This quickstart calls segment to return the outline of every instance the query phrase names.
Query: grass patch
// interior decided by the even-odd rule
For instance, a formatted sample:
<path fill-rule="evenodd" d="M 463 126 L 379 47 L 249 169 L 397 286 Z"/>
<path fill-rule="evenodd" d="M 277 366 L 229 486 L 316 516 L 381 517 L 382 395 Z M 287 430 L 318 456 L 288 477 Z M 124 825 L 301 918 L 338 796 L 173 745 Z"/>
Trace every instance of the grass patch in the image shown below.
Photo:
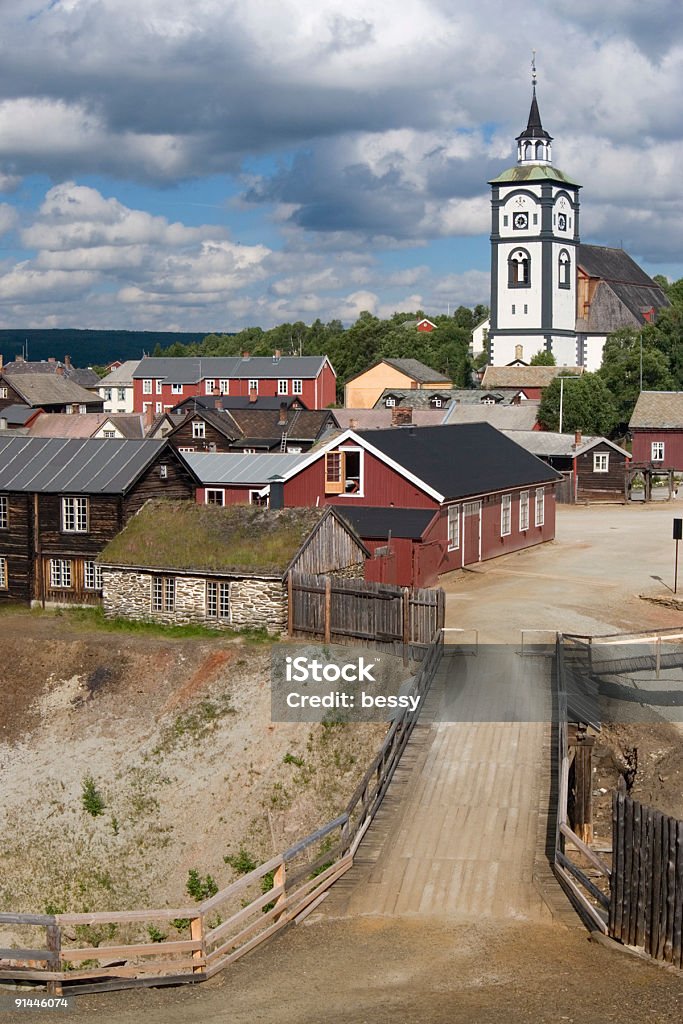
<path fill-rule="evenodd" d="M 189 712 L 178 714 L 171 725 L 163 732 L 160 741 L 152 752 L 156 756 L 167 753 L 178 745 L 188 742 L 197 743 L 212 731 L 215 724 L 227 715 L 237 713 L 232 705 L 230 694 L 223 694 L 212 700 L 204 699 Z"/>

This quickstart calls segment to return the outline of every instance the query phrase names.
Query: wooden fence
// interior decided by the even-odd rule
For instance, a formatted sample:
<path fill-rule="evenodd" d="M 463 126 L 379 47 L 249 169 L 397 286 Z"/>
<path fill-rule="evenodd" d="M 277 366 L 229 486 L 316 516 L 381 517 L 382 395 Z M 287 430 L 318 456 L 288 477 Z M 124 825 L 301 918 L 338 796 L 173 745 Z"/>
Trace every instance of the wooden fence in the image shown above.
<path fill-rule="evenodd" d="M 419 715 L 422 699 L 414 711 L 405 709 L 393 722 L 376 757 L 372 761 L 343 814 L 202 903 L 186 907 L 117 912 L 48 915 L 0 914 L 0 926 L 10 926 L 24 934 L 26 945 L 0 948 L 0 980 L 46 985 L 49 994 L 79 994 L 138 986 L 195 983 L 206 980 L 289 924 L 302 918 L 320 904 L 330 886 L 351 867 L 357 850 L 378 809 Z M 442 656 L 442 634 L 435 629 L 410 693 L 423 698 L 432 683 Z M 91 929 L 93 938 L 92 944 L 79 947 L 71 936 Z M 157 926 L 173 926 L 180 938 L 151 941 L 163 934 Z M 115 931 L 120 943 L 107 945 L 100 941 L 104 928 Z"/>
<path fill-rule="evenodd" d="M 683 969 L 683 822 L 667 816 L 628 797 L 623 789 L 613 794 L 613 826 L 612 883 L 609 913 L 609 934 L 626 944 L 643 948 L 651 957 L 668 962 Z"/>
<path fill-rule="evenodd" d="M 288 576 L 288 632 L 291 637 L 314 637 L 329 642 L 370 644 L 393 653 L 420 659 L 436 634 L 444 625 L 445 597 L 443 590 L 407 588 L 355 579 L 347 579 L 293 572 Z"/>

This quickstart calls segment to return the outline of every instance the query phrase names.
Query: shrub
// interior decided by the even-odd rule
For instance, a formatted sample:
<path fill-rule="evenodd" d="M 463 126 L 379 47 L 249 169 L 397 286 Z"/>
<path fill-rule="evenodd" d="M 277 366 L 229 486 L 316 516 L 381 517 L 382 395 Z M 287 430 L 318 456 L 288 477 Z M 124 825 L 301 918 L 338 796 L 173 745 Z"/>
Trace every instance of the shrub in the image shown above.
<path fill-rule="evenodd" d="M 218 891 L 218 885 L 209 873 L 203 878 L 196 869 L 190 869 L 188 873 L 188 880 L 186 884 L 186 890 L 191 897 L 198 903 L 215 895 Z"/>
<path fill-rule="evenodd" d="M 106 806 L 104 799 L 98 790 L 92 776 L 89 775 L 84 778 L 82 785 L 82 804 L 85 811 L 95 818 L 103 814 Z"/>

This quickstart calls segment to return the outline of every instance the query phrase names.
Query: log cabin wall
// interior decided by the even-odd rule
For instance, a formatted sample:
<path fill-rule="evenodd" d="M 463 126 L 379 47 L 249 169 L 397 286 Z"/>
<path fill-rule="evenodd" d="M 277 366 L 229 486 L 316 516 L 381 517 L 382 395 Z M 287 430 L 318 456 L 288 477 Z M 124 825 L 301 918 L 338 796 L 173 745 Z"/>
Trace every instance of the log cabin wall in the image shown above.
<path fill-rule="evenodd" d="M 28 602 L 31 596 L 32 582 L 32 507 L 29 495 L 12 493 L 3 495 L 7 500 L 7 527 L 0 529 L 0 557 L 5 558 L 6 586 L 0 589 L 0 602 Z"/>

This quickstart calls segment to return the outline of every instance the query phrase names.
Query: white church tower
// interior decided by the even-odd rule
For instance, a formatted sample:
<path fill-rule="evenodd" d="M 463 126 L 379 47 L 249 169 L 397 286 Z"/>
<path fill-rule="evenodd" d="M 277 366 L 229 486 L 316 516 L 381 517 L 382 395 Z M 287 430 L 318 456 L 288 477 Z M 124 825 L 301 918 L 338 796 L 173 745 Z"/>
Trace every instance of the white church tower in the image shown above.
<path fill-rule="evenodd" d="M 576 325 L 577 308 L 576 291 L 579 236 L 579 185 L 552 166 L 552 138 L 542 126 L 536 95 L 536 69 L 533 63 L 532 100 L 527 127 L 517 138 L 517 164 L 489 182 L 492 190 L 490 362 L 498 367 L 521 357 L 526 363 L 540 349 L 552 351 L 558 365 L 576 365 L 578 361 Z"/>

